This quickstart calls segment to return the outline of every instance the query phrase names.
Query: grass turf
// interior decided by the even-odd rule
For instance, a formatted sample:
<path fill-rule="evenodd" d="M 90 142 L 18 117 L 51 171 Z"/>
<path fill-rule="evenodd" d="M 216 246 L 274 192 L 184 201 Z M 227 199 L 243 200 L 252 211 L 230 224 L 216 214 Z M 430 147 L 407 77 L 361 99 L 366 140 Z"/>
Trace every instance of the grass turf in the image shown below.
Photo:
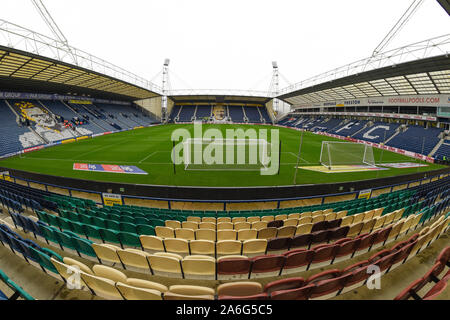
<path fill-rule="evenodd" d="M 294 176 L 300 140 L 300 132 L 292 129 L 264 126 L 251 126 L 255 129 L 278 129 L 282 143 L 281 163 L 279 175 L 271 176 L 262 176 L 258 171 L 186 171 L 183 164 L 176 166 L 176 175 L 171 160 L 171 153 L 172 147 L 171 136 L 173 129 L 184 128 L 193 133 L 193 124 L 177 125 L 154 126 L 153 127 L 113 134 L 57 146 L 6 159 L 0 161 L 0 166 L 14 169 L 59 176 L 90 180 L 138 184 L 192 186 L 229 187 L 294 185 Z M 429 163 L 427 167 L 402 169 L 392 169 L 380 171 L 368 172 L 335 173 L 331 174 L 299 169 L 297 175 L 296 184 L 317 184 L 364 180 L 408 174 L 439 169 L 444 166 Z M 332 138 L 305 132 L 299 166 L 319 165 L 319 161 L 322 141 L 331 141 L 338 140 Z M 138 175 L 96 172 L 73 171 L 74 162 L 94 164 L 133 165 L 147 172 L 149 175 Z M 398 154 L 373 148 L 376 164 L 395 162 L 423 162 Z M 225 137 L 225 130 L 238 128 L 249 129 L 249 125 L 203 125 L 203 130 L 210 128 L 217 128 L 222 131 Z"/>

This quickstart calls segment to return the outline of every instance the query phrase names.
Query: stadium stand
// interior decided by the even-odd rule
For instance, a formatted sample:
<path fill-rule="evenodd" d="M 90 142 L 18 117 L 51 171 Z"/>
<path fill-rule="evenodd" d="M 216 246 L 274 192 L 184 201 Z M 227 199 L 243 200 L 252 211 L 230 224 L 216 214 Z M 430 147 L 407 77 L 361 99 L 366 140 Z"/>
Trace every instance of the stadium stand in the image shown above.
<path fill-rule="evenodd" d="M 249 272 L 249 277 L 258 278 L 260 274 L 281 274 L 287 268 L 302 268 L 305 264 L 319 267 L 325 263 L 331 264 L 341 248 L 345 248 L 350 239 L 343 240 L 331 245 L 319 245 L 310 250 L 295 250 L 282 255 L 268 255 L 249 258 L 244 256 L 225 258 L 217 261 L 210 257 L 173 254 L 149 254 L 104 244 L 96 245 L 70 233 L 53 230 L 54 235 L 46 235 L 48 243 L 53 242 L 64 248 L 68 248 L 70 236 L 75 239 L 72 243 L 77 248 L 76 243 L 92 244 L 93 248 L 88 252 L 92 257 L 102 255 L 98 260 L 102 265 L 97 264 L 90 268 L 76 260 L 58 255 L 51 250 L 40 247 L 32 241 L 23 238 L 6 225 L 0 225 L 0 237 L 2 244 L 8 247 L 16 254 L 53 277 L 67 281 L 68 275 L 73 274 L 67 270 L 79 270 L 84 285 L 94 294 L 107 299 L 161 299 L 170 300 L 176 298 L 207 299 L 212 300 L 247 299 L 327 299 L 343 294 L 364 284 L 369 275 L 367 268 L 371 265 L 378 265 L 385 275 L 410 259 L 440 237 L 448 226 L 450 219 L 446 219 L 436 211 L 424 220 L 425 223 L 432 220 L 436 220 L 432 225 L 398 243 L 394 247 L 380 251 L 369 258 L 343 269 L 332 269 L 314 274 L 306 279 L 297 277 L 273 281 L 262 287 L 258 282 L 239 281 L 220 286 L 215 290 L 207 287 L 189 286 L 166 286 L 146 280 L 128 278 L 123 272 L 102 264 L 109 262 L 117 262 L 125 269 L 132 267 L 144 269 L 150 268 L 151 272 L 157 274 L 160 269 L 165 275 L 199 279 L 212 276 L 217 272 L 223 276 L 241 276 Z M 448 206 L 448 188 L 443 191 L 442 184 L 416 188 L 415 196 L 424 194 L 440 196 L 444 201 L 440 207 Z M 406 228 L 398 228 L 399 223 L 395 222 L 389 233 L 377 232 L 388 242 L 390 238 L 398 239 L 402 232 L 407 235 L 407 229 L 414 230 L 417 226 Z M 360 243 L 358 251 L 370 249 L 378 237 L 370 237 L 371 241 L 365 241 L 367 234 L 356 238 Z M 39 225 L 38 230 L 49 229 L 43 224 L 27 217 L 28 221 Z M 18 214 L 12 214 L 14 223 L 25 218 Z M 30 224 L 22 221 L 20 227 L 28 231 Z M 110 248 L 109 254 L 100 250 Z M 80 201 L 77 206 L 89 203 Z M 69 235 L 64 240 L 63 234 Z M 434 295 L 429 294 L 426 298 Z"/>
<path fill-rule="evenodd" d="M 266 108 L 264 107 L 260 107 L 259 110 L 265 123 L 272 123 L 272 121 L 268 113 Z"/>
<path fill-rule="evenodd" d="M 181 110 L 178 116 L 179 117 L 177 121 L 178 122 L 191 122 L 193 121 L 194 113 L 195 115 L 196 106 L 181 106 Z"/>
<path fill-rule="evenodd" d="M 341 119 L 330 118 L 329 120 L 322 123 L 317 124 L 312 130 L 312 131 L 317 132 L 328 132 L 337 127 L 341 124 L 343 120 Z"/>
<path fill-rule="evenodd" d="M 375 143 L 382 143 L 386 141 L 392 137 L 396 132 L 396 131 L 400 126 L 400 124 L 380 122 L 376 122 L 370 126 L 353 136 L 353 138 L 367 141 Z"/>
<path fill-rule="evenodd" d="M 197 106 L 196 119 L 197 120 L 201 120 L 205 118 L 209 120 L 211 118 L 212 108 L 211 106 Z"/>
<path fill-rule="evenodd" d="M 243 107 L 241 106 L 228 106 L 229 114 L 230 117 L 232 121 L 237 123 L 241 123 L 245 122 Z"/>
<path fill-rule="evenodd" d="M 297 215 L 280 214 L 269 219 L 265 215 L 258 220 L 256 215 L 245 217 L 234 217 L 228 228 L 222 229 L 220 225 L 228 222 L 219 222 L 222 217 L 205 217 L 200 220 L 195 217 L 180 215 L 176 221 L 174 215 L 164 214 L 143 214 L 142 210 L 131 212 L 131 206 L 128 210 L 115 213 L 116 208 L 107 208 L 109 213 L 95 205 L 92 201 L 62 197 L 42 192 L 47 200 L 43 204 L 54 209 L 55 203 L 59 208 L 59 216 L 39 210 L 40 206 L 36 204 L 30 206 L 36 211 L 39 221 L 23 216 L 10 210 L 21 211 L 19 207 L 24 202 L 13 202 L 4 196 L 1 198 L 4 206 L 8 208 L 15 226 L 32 233 L 36 239 L 43 238 L 46 242 L 66 251 L 104 263 L 121 263 L 124 269 L 128 269 L 120 256 L 121 251 L 131 247 L 140 250 L 151 250 L 153 255 L 163 252 L 169 255 L 175 254 L 180 263 L 196 251 L 202 251 L 202 255 L 211 254 L 210 258 L 214 259 L 214 251 L 219 255 L 242 255 L 241 261 L 247 260 L 252 264 L 266 264 L 259 261 L 266 255 L 281 258 L 277 272 L 283 274 L 293 268 L 311 270 L 332 263 L 343 256 L 352 257 L 395 240 L 440 215 L 449 205 L 448 178 L 408 190 L 385 195 L 383 202 L 367 206 L 358 206 L 358 210 L 335 213 L 329 209 L 303 212 Z M 267 239 L 262 239 L 258 234 L 264 233 L 264 225 L 259 225 L 259 229 L 252 232 L 250 227 L 263 220 L 278 222 L 275 234 Z M 274 273 L 274 269 L 258 268 L 251 268 L 250 278 L 266 277 Z M 295 268 L 288 263 L 292 253 L 294 261 L 300 249 L 308 258 Z M 213 232 L 209 241 L 198 237 L 202 228 Z M 27 190 L 22 185 L 13 190 L 10 182 L 2 182 L 8 188 L 7 195 L 14 196 L 10 191 Z M 439 234 L 447 227 L 449 220 L 441 216 Z M 224 262 L 220 260 L 205 260 L 217 265 L 219 271 Z M 226 238 L 219 238 L 222 231 L 231 234 Z M 110 253 L 102 253 L 107 248 Z M 349 206 L 359 203 L 354 201 Z M 212 246 L 209 251 L 204 248 Z M 418 201 L 425 196 L 426 200 Z M 382 210 L 375 209 L 380 205 Z M 181 227 L 174 230 L 170 227 Z M 21 196 L 15 195 L 19 201 Z M 288 232 L 290 226 L 292 231 Z"/>
<path fill-rule="evenodd" d="M 444 140 L 443 144 L 439 147 L 439 149 L 435 152 L 434 157 L 435 158 L 440 160 L 444 160 L 449 161 L 450 157 L 450 140 Z"/>
<path fill-rule="evenodd" d="M 330 133 L 346 137 L 348 137 L 352 136 L 363 129 L 366 125 L 369 122 L 365 120 L 350 120 L 344 124 L 334 129 L 330 130 Z"/>
<path fill-rule="evenodd" d="M 429 155 L 435 146 L 439 143 L 440 139 L 438 136 L 444 131 L 442 129 L 432 128 L 427 129 L 419 126 L 409 126 L 406 131 L 400 133 L 387 143 L 387 145 L 425 155 Z"/>
<path fill-rule="evenodd" d="M 12 111 L 4 100 L 0 100 L 0 154 L 4 155 L 17 152 L 24 148 L 33 146 L 37 144 L 43 143 L 35 139 L 28 139 L 24 141 L 22 138 L 23 136 L 33 134 L 27 127 L 21 127 L 17 124 L 16 120 L 18 120 L 16 115 Z"/>
<path fill-rule="evenodd" d="M 92 128 L 99 128 L 93 133 L 99 133 L 118 130 L 124 129 L 118 123 L 108 120 L 105 115 L 101 114 L 90 105 L 87 108 L 86 105 L 81 104 L 69 103 L 68 105 L 72 107 L 80 116 L 80 118 L 83 118 L 88 121 L 93 125 Z"/>
<path fill-rule="evenodd" d="M 258 107 L 252 107 L 246 106 L 245 109 L 245 113 L 249 122 L 252 123 L 262 123 L 261 115 L 258 109 L 260 108 Z"/>

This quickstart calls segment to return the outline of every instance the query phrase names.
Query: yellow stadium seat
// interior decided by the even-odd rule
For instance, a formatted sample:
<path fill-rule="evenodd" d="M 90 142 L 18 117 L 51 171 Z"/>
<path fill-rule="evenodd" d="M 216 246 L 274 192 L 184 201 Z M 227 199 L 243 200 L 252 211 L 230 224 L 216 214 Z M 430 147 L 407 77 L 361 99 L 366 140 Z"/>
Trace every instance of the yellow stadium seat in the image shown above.
<path fill-rule="evenodd" d="M 222 222 L 217 224 L 217 231 L 222 230 L 233 230 L 234 228 L 234 224 L 231 222 Z"/>
<path fill-rule="evenodd" d="M 183 239 L 171 238 L 173 239 L 165 239 L 164 242 L 165 247 L 167 252 L 171 253 L 175 253 L 183 256 L 185 255 L 189 255 L 189 243 L 187 240 Z"/>
<path fill-rule="evenodd" d="M 118 250 L 117 252 L 123 264 L 126 268 L 128 270 L 144 273 L 151 273 L 149 264 L 147 258 L 151 254 L 144 251 L 135 249 L 126 249 L 124 250 Z"/>
<path fill-rule="evenodd" d="M 165 222 L 165 226 L 169 228 L 174 229 L 181 228 L 181 222 L 178 221 L 168 220 L 166 221 Z"/>
<path fill-rule="evenodd" d="M 182 228 L 196 230 L 199 228 L 199 223 L 201 222 L 185 221 L 183 222 L 182 223 Z"/>
<path fill-rule="evenodd" d="M 228 240 L 236 240 L 237 238 L 237 232 L 234 230 L 221 230 L 217 231 L 217 241 Z"/>
<path fill-rule="evenodd" d="M 189 244 L 190 248 L 190 253 L 193 255 L 202 255 L 215 256 L 215 241 L 203 240 L 191 240 Z"/>
<path fill-rule="evenodd" d="M 195 240 L 195 233 L 193 229 L 179 228 L 180 229 L 175 229 L 175 236 L 177 239 L 194 240 Z"/>
<path fill-rule="evenodd" d="M 203 222 L 199 224 L 199 229 L 205 229 L 216 230 L 216 223 L 208 222 Z"/>
<path fill-rule="evenodd" d="M 152 253 L 159 252 L 164 252 L 165 250 L 164 245 L 163 238 L 154 236 L 148 236 L 142 235 L 141 234 L 140 239 L 142 246 L 146 252 Z"/>
<path fill-rule="evenodd" d="M 174 238 L 175 236 L 175 234 L 174 229 L 167 227 L 157 226 L 155 229 L 155 233 L 157 237 L 166 238 Z"/>
<path fill-rule="evenodd" d="M 184 276 L 187 279 L 213 280 L 215 279 L 216 271 L 216 262 L 215 258 L 209 256 L 197 255 L 192 255 L 190 256 L 186 256 L 182 261 L 182 265 Z"/>
<path fill-rule="evenodd" d="M 238 231 L 242 230 L 246 230 L 251 228 L 251 224 L 247 222 L 239 222 L 234 224 L 234 230 Z"/>
<path fill-rule="evenodd" d="M 162 300 L 162 293 L 159 291 L 151 289 L 140 288 L 131 286 L 121 282 L 116 283 L 117 288 L 125 300 Z"/>
<path fill-rule="evenodd" d="M 237 232 L 237 240 L 245 240 L 256 239 L 258 234 L 258 231 L 254 229 L 245 229 Z"/>
<path fill-rule="evenodd" d="M 120 248 L 116 246 L 108 244 L 98 244 L 94 243 L 93 242 L 92 247 L 96 253 L 102 264 L 114 265 L 115 263 L 121 264 L 121 262 L 117 252 Z"/>
<path fill-rule="evenodd" d="M 174 278 L 182 278 L 181 264 L 182 256 L 176 254 L 170 253 L 155 253 L 148 257 L 148 260 L 152 269 L 153 274 L 157 276 L 162 276 Z"/>
<path fill-rule="evenodd" d="M 267 240 L 265 239 L 253 239 L 251 240 L 247 240 L 243 242 L 242 253 L 244 255 L 250 257 L 266 254 L 267 244 Z"/>
<path fill-rule="evenodd" d="M 242 245 L 241 241 L 233 240 L 226 240 L 222 241 L 217 241 L 216 246 L 216 254 L 219 258 L 221 256 L 232 255 L 240 255 L 242 250 Z"/>
<path fill-rule="evenodd" d="M 195 236 L 196 240 L 203 240 L 216 241 L 216 232 L 215 230 L 207 229 L 199 229 L 195 231 Z"/>

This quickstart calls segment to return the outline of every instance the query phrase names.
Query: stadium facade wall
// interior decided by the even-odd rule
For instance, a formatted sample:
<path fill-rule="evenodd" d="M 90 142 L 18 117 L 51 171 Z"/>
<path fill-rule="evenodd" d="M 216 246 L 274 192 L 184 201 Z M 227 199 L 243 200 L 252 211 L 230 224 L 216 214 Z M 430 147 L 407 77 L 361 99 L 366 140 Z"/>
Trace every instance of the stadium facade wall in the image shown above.
<path fill-rule="evenodd" d="M 386 178 L 349 182 L 327 184 L 269 187 L 224 188 L 212 187 L 184 187 L 149 185 L 140 185 L 93 181 L 47 175 L 0 167 L 0 171 L 12 181 L 21 180 L 32 186 L 32 184 L 43 186 L 47 190 L 59 190 L 70 196 L 74 191 L 97 194 L 110 193 L 120 195 L 124 198 L 135 199 L 144 199 L 167 202 L 169 207 L 175 202 L 207 202 L 222 203 L 225 211 L 228 203 L 247 203 L 276 202 L 278 207 L 287 201 L 318 198 L 323 203 L 330 197 L 342 196 L 357 197 L 360 191 L 369 189 L 374 190 L 390 188 L 391 191 L 400 186 L 421 183 L 425 181 L 430 181 L 430 177 L 438 179 L 450 175 L 450 167 L 429 172 L 425 172 Z"/>

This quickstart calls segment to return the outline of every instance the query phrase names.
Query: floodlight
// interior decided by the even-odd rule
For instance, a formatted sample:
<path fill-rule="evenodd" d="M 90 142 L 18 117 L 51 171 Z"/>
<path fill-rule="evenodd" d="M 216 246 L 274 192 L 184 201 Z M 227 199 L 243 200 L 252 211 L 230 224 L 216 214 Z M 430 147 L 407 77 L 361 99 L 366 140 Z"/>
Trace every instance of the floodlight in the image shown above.
<path fill-rule="evenodd" d="M 164 64 L 164 66 L 169 66 L 170 60 L 171 59 L 165 59 Z"/>
<path fill-rule="evenodd" d="M 273 61 L 272 64 L 273 68 L 278 68 L 278 65 L 276 61 Z"/>

